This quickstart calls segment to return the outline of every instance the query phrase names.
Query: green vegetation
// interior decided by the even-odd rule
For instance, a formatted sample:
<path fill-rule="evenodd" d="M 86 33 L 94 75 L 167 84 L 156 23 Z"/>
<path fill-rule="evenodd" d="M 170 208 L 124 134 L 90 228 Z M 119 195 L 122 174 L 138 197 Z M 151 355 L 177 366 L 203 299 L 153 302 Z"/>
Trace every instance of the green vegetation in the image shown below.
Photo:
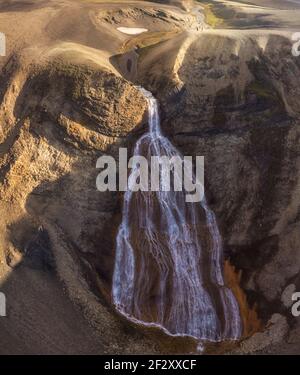
<path fill-rule="evenodd" d="M 269 120 L 267 119 L 273 118 L 279 115 L 285 115 L 286 112 L 284 103 L 275 88 L 262 81 L 253 81 L 247 88 L 247 92 L 254 94 L 258 99 L 260 103 L 261 109 L 258 113 L 260 117 L 260 122 L 264 119 Z"/>
<path fill-rule="evenodd" d="M 267 99 L 278 100 L 278 98 L 275 90 L 269 87 L 265 84 L 258 81 L 253 81 L 248 87 L 248 89 L 254 93 L 257 97 L 259 97 Z"/>
<path fill-rule="evenodd" d="M 140 49 L 143 48 L 155 45 L 159 43 L 167 40 L 176 35 L 179 31 L 180 30 L 176 30 L 174 31 L 149 32 L 145 33 L 144 33 L 132 38 L 129 40 L 122 46 L 121 53 L 124 53 L 136 47 Z"/>
<path fill-rule="evenodd" d="M 215 11 L 214 6 L 211 2 L 207 1 L 199 1 L 204 9 L 205 22 L 210 26 L 213 28 L 223 26 L 224 22 L 224 21 L 222 18 L 218 17 Z"/>

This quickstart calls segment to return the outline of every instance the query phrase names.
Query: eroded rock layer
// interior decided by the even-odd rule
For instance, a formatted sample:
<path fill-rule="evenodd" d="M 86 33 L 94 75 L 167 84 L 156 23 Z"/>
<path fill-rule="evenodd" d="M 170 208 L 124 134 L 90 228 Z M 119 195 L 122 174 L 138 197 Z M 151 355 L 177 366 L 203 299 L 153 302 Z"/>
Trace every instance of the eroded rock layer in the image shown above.
<path fill-rule="evenodd" d="M 205 4 L 205 18 L 200 2 L 182 1 L 124 3 L 55 0 L 31 2 L 5 1 L 0 7 L 0 25 L 7 38 L 6 57 L 0 57 L 0 230 L 0 290 L 6 293 L 12 313 L 6 320 L 1 320 L 0 353 L 146 353 L 182 351 L 182 344 L 165 337 L 161 333 L 132 326 L 115 313 L 111 304 L 111 289 L 117 230 L 121 220 L 122 193 L 98 193 L 95 185 L 97 173 L 96 161 L 103 153 L 117 157 L 119 147 L 128 147 L 131 154 L 136 141 L 146 130 L 146 101 L 134 85 L 139 82 L 159 98 L 163 131 L 184 155 L 205 155 L 206 196 L 216 215 L 225 247 L 225 256 L 240 274 L 231 276 L 237 288 L 244 306 L 254 306 L 266 329 L 241 344 L 239 351 L 297 351 L 299 322 L 290 315 L 291 293 L 300 288 L 299 237 L 299 80 L 300 60 L 291 54 L 292 44 L 291 36 L 299 19 L 299 9 L 254 8 L 264 15 L 255 19 L 252 6 L 230 3 L 242 19 L 230 21 L 230 13 L 223 3 L 215 9 Z M 147 28 L 148 32 L 135 37 L 118 32 L 120 26 Z M 195 343 L 184 341 L 186 351 L 195 350 Z M 227 28 L 211 31 L 207 22 Z M 247 23 L 247 12 L 252 14 Z M 240 27 L 244 30 L 227 29 Z"/>

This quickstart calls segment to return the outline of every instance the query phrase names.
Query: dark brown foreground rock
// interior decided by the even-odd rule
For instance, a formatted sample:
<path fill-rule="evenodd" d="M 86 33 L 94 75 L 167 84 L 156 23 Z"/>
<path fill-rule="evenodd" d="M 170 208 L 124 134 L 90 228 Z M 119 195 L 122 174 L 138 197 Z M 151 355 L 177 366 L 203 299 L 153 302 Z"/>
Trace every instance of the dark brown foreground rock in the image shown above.
<path fill-rule="evenodd" d="M 226 258 L 241 272 L 241 286 L 247 294 L 248 303 L 255 306 L 266 329 L 242 343 L 239 352 L 299 352 L 299 323 L 290 314 L 290 289 L 300 290 L 299 185 L 299 134 L 300 60 L 291 56 L 291 33 L 287 31 L 219 30 L 197 33 L 181 29 L 185 16 L 183 10 L 160 4 L 146 4 L 146 12 L 127 10 L 133 17 L 130 22 L 151 26 L 155 12 L 162 11 L 157 27 L 160 33 L 133 40 L 117 32 L 115 20 L 103 16 L 118 14 L 118 23 L 123 20 L 119 5 L 84 4 L 54 1 L 45 8 L 41 0 L 38 7 L 12 8 L 12 1 L 4 14 L 0 14 L 1 24 L 9 39 L 7 58 L 0 60 L 1 73 L 0 82 L 0 270 L 1 290 L 7 294 L 8 317 L 0 320 L 0 352 L 25 354 L 60 353 L 145 353 L 195 351 L 194 341 L 175 342 L 161 334 L 134 327 L 116 315 L 111 305 L 110 296 L 116 232 L 120 219 L 122 196 L 116 193 L 98 193 L 95 184 L 97 174 L 96 163 L 98 157 L 105 154 L 117 156 L 119 147 L 128 147 L 131 151 L 136 138 L 146 130 L 145 116 L 146 102 L 136 87 L 122 76 L 143 85 L 157 96 L 161 104 L 162 125 L 165 133 L 185 155 L 205 155 L 206 194 L 210 205 L 216 213 L 224 241 Z M 232 347 L 212 347 L 209 352 L 233 350 Z M 171 14 L 181 19 L 173 24 Z M 136 67 L 128 75 L 128 66 Z M 136 43 L 139 48 L 128 52 Z M 126 49 L 127 55 L 119 56 Z"/>

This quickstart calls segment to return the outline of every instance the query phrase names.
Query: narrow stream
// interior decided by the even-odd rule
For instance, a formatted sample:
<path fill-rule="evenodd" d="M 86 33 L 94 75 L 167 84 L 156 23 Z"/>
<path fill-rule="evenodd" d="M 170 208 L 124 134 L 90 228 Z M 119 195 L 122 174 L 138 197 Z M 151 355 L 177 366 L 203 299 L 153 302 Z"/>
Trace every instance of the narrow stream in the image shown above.
<path fill-rule="evenodd" d="M 133 192 L 128 189 L 124 196 L 122 219 L 117 236 L 116 254 L 112 293 L 113 301 L 117 310 L 131 320 L 144 325 L 159 327 L 167 333 L 176 336 L 191 336 L 200 341 L 218 342 L 224 340 L 235 340 L 241 337 L 242 327 L 238 304 L 231 290 L 224 285 L 223 270 L 223 254 L 222 243 L 215 216 L 203 199 L 200 203 L 186 203 L 186 191 L 175 191 Z M 144 156 L 150 161 L 151 156 L 182 156 L 166 137 L 162 135 L 157 101 L 150 92 L 141 89 L 148 102 L 149 112 L 149 131 L 139 139 L 135 147 L 134 154 Z M 133 168 L 129 180 L 135 174 Z"/>

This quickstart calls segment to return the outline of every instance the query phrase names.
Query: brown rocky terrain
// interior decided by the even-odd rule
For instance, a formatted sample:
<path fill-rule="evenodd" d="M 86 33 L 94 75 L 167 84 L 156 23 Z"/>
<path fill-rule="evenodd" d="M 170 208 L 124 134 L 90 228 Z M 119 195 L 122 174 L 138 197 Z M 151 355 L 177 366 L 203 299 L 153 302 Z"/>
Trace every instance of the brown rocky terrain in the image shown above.
<path fill-rule="evenodd" d="M 224 241 L 226 257 L 239 273 L 238 282 L 248 305 L 256 310 L 261 322 L 261 330 L 235 347 L 212 347 L 209 352 L 229 350 L 239 352 L 299 353 L 299 321 L 291 316 L 291 293 L 300 289 L 299 184 L 300 157 L 299 152 L 299 130 L 300 58 L 293 57 L 291 35 L 296 28 L 300 13 L 298 6 L 278 4 L 271 7 L 267 0 L 263 8 L 243 2 L 225 2 L 159 1 L 48 1 L 22 2 L 3 1 L 0 6 L 0 26 L 7 39 L 7 55 L 0 58 L 0 204 L 1 208 L 0 289 L 7 296 L 8 316 L 0 319 L 0 353 L 36 354 L 49 353 L 81 354 L 178 352 L 182 350 L 182 342 L 130 324 L 116 314 L 111 306 L 110 291 L 114 260 L 115 235 L 120 219 L 122 195 L 117 193 L 101 193 L 96 190 L 96 160 L 104 154 L 117 156 L 119 147 L 132 148 L 136 139 L 146 128 L 146 101 L 135 85 L 140 83 L 160 100 L 163 131 L 185 155 L 205 155 L 206 194 L 210 205 L 215 211 Z M 130 36 L 117 31 L 118 26 L 147 28 L 147 33 Z M 254 12 L 267 12 L 268 23 L 260 25 Z M 238 21 L 229 9 L 244 15 Z M 188 350 L 194 350 L 193 342 L 184 342 Z M 245 19 L 252 20 L 245 27 Z"/>

